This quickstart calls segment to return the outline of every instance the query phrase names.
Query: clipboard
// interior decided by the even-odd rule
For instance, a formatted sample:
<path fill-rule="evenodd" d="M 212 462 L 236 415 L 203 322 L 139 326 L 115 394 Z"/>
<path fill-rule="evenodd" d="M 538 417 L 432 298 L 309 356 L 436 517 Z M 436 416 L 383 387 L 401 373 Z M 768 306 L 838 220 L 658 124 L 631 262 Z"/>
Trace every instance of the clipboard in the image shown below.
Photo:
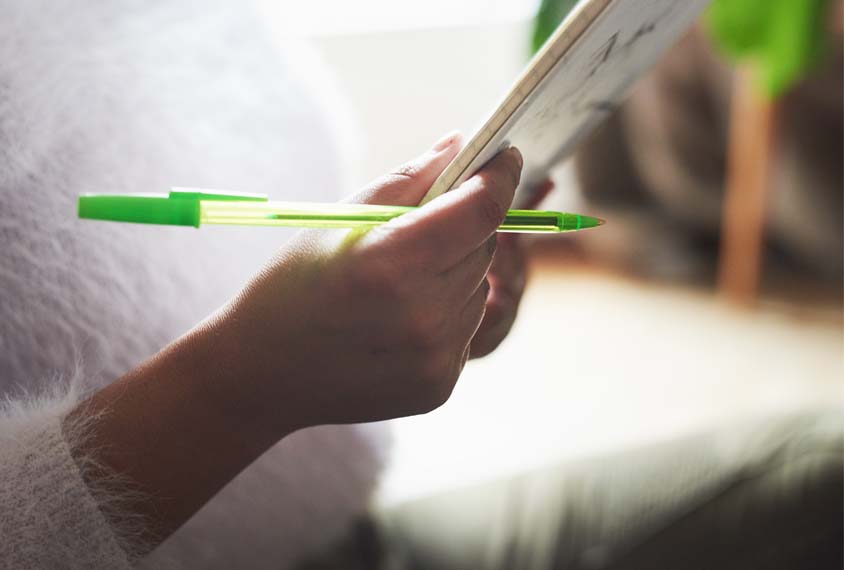
<path fill-rule="evenodd" d="M 462 183 L 500 151 L 510 146 L 518 147 L 525 160 L 519 189 L 513 207 L 518 207 L 527 201 L 529 190 L 546 178 L 550 169 L 573 152 L 581 140 L 603 119 L 617 108 L 632 84 L 657 62 L 660 56 L 673 45 L 707 5 L 710 0 L 580 0 L 528 64 L 509 92 L 435 182 L 422 200 L 423 204 Z"/>

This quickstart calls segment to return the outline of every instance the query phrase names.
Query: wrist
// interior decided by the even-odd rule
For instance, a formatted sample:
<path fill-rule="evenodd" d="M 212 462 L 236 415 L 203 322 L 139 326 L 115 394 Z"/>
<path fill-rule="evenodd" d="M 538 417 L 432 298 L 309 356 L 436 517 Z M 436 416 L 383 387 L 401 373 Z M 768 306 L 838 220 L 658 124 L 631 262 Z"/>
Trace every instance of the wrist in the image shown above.
<path fill-rule="evenodd" d="M 278 441 L 298 427 L 279 405 L 269 406 L 260 381 L 251 376 L 258 373 L 248 366 L 250 354 L 229 327 L 229 320 L 215 316 L 195 328 L 145 363 L 95 394 L 72 412 L 73 416 L 96 417 L 89 447 L 80 451 L 95 454 L 98 462 L 110 473 L 121 473 L 149 499 L 127 506 L 160 525 L 162 537 L 180 525 L 242 470 Z"/>
<path fill-rule="evenodd" d="M 311 424 L 306 420 L 306 406 L 297 400 L 295 387 L 300 375 L 284 366 L 290 359 L 284 355 L 284 334 L 279 331 L 267 332 L 255 327 L 256 320 L 243 314 L 243 308 L 227 307 L 200 324 L 175 343 L 180 367 L 187 371 L 184 375 L 192 393 L 196 395 L 213 415 L 235 432 L 251 439 L 250 445 L 267 448 L 294 431 Z M 271 358 L 267 357 L 266 338 L 272 336 L 278 348 Z"/>

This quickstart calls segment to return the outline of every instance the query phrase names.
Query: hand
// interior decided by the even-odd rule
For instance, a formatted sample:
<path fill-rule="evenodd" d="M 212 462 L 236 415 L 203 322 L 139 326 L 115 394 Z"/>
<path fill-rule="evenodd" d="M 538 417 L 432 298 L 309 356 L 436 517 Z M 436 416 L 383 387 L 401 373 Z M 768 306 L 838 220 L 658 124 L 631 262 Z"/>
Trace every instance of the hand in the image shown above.
<path fill-rule="evenodd" d="M 524 243 L 521 234 L 503 233 L 498 235 L 498 243 L 493 262 L 487 277 L 491 287 L 483 320 L 471 343 L 470 358 L 480 358 L 494 351 L 508 334 L 515 320 L 521 298 L 525 288 L 527 263 Z M 547 180 L 539 185 L 524 208 L 529 209 L 536 208 L 555 186 L 551 180 Z"/>
<path fill-rule="evenodd" d="M 277 418 L 289 427 L 379 420 L 431 411 L 448 399 L 468 357 L 470 343 L 484 315 L 489 285 L 485 279 L 495 247 L 495 232 L 511 202 L 519 178 L 521 158 L 517 150 L 504 151 L 461 186 L 417 210 L 363 234 L 316 231 L 302 232 L 244 291 L 242 295 L 220 315 L 220 354 L 233 351 L 227 363 L 239 376 L 222 386 L 247 383 L 253 401 L 237 403 L 253 417 Z M 416 160 L 375 183 L 351 201 L 415 206 L 459 149 L 453 137 Z M 284 418 L 276 411 L 284 401 Z M 231 393 L 220 393 L 225 402 Z"/>
<path fill-rule="evenodd" d="M 92 486 L 116 473 L 140 493 L 124 507 L 149 522 L 145 533 L 151 545 L 167 536 L 251 462 L 286 435 L 309 425 L 370 421 L 426 412 L 442 404 L 449 396 L 468 356 L 470 342 L 482 319 L 489 286 L 485 278 L 492 260 L 495 232 L 511 202 L 521 171 L 521 155 L 513 148 L 497 156 L 465 184 L 418 209 L 366 233 L 307 231 L 297 235 L 252 281 L 236 299 L 154 357 L 82 403 L 69 414 L 70 422 L 96 417 L 89 440 L 71 452 L 94 455 L 99 468 L 82 472 Z M 415 206 L 458 150 L 458 138 L 450 137 L 416 160 L 380 180 L 354 199 L 363 202 Z"/>

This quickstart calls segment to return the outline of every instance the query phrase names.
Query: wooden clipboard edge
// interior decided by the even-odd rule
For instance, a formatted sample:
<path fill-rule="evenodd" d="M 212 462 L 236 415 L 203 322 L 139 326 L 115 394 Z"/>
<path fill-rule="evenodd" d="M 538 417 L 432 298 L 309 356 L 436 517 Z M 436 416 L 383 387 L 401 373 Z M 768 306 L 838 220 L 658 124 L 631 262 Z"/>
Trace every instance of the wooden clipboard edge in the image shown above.
<path fill-rule="evenodd" d="M 555 67 L 557 63 L 580 38 L 592 22 L 596 21 L 614 0 L 593 0 L 576 6 L 550 38 L 528 64 L 504 99 L 462 150 L 440 175 L 423 198 L 420 205 L 424 204 L 451 189 L 464 175 L 475 159 L 506 124 L 513 115 Z"/>

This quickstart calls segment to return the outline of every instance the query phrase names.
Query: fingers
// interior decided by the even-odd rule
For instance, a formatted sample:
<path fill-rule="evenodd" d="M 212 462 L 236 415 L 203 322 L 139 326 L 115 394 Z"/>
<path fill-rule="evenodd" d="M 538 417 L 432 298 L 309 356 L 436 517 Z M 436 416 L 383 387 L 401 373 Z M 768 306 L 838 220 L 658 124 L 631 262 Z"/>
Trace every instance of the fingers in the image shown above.
<path fill-rule="evenodd" d="M 500 236 L 499 242 L 502 247 L 502 254 L 498 259 L 492 269 L 492 271 L 501 277 L 502 281 L 509 282 L 510 276 L 515 274 L 507 264 L 511 261 L 520 261 L 522 266 L 516 269 L 523 270 L 523 260 L 524 252 L 520 250 L 519 244 L 523 241 L 523 234 L 508 233 Z M 550 193 L 556 187 L 552 179 L 548 178 L 526 193 L 529 197 L 521 207 L 528 209 L 535 209 Z"/>
<path fill-rule="evenodd" d="M 519 300 L 526 286 L 527 268 L 527 259 L 524 244 L 516 239 L 507 239 L 515 237 L 511 234 L 500 236 L 497 248 L 498 250 L 490 269 L 490 276 L 493 280 L 493 289 L 505 291 L 512 297 Z"/>
<path fill-rule="evenodd" d="M 503 234 L 499 236 L 497 253 L 490 269 L 488 278 L 492 287 L 483 321 L 471 343 L 470 358 L 479 358 L 491 353 L 506 337 L 514 323 L 520 301 L 526 285 L 526 258 L 523 245 L 518 234 Z M 553 182 L 549 179 L 536 187 L 525 204 L 526 208 L 536 208 L 554 187 Z"/>
<path fill-rule="evenodd" d="M 487 299 L 490 292 L 490 285 L 485 279 L 475 291 L 463 308 L 460 314 L 458 335 L 460 339 L 465 339 L 462 348 L 470 345 L 472 338 L 478 330 L 484 318 L 487 303 Z"/>
<path fill-rule="evenodd" d="M 503 220 L 510 205 L 519 180 L 522 164 L 521 154 L 513 147 L 499 154 L 489 162 L 476 174 L 457 188 L 439 197 L 417 210 L 404 215 L 376 228 L 370 235 L 375 240 L 382 240 L 386 247 L 402 252 L 409 266 L 437 272 L 444 271 L 459 263 L 488 239 L 497 229 Z"/>
<path fill-rule="evenodd" d="M 485 278 L 492 265 L 497 244 L 497 237 L 494 233 L 482 245 L 472 252 L 459 263 L 441 274 L 443 281 L 442 294 L 449 299 L 459 303 L 465 302 L 474 292 Z"/>
<path fill-rule="evenodd" d="M 484 318 L 473 339 L 471 345 L 470 358 L 480 358 L 494 351 L 507 336 L 515 321 L 520 300 L 520 295 L 516 296 L 508 289 L 497 287 L 494 277 L 490 276 L 491 290 L 487 300 Z"/>
<path fill-rule="evenodd" d="M 514 235 L 502 235 L 497 252 L 488 276 L 491 288 L 488 298 L 484 319 L 472 341 L 470 358 L 479 358 L 491 353 L 506 337 L 516 318 L 518 307 L 526 286 L 526 262 L 522 247 Z"/>
<path fill-rule="evenodd" d="M 364 203 L 386 205 L 414 206 L 419 203 L 437 178 L 456 155 L 462 146 L 462 137 L 458 132 L 454 132 L 441 139 L 430 150 L 413 160 L 397 168 L 392 172 L 373 181 L 366 189 L 344 201 L 354 203 Z"/>
<path fill-rule="evenodd" d="M 515 262 L 508 270 L 514 273 L 506 277 L 498 273 L 489 275 L 488 279 L 491 287 L 487 300 L 484 319 L 474 337 L 471 346 L 470 358 L 480 358 L 492 352 L 507 336 L 515 321 L 525 284 L 524 262 Z M 502 249 L 502 259 L 507 256 Z"/>

